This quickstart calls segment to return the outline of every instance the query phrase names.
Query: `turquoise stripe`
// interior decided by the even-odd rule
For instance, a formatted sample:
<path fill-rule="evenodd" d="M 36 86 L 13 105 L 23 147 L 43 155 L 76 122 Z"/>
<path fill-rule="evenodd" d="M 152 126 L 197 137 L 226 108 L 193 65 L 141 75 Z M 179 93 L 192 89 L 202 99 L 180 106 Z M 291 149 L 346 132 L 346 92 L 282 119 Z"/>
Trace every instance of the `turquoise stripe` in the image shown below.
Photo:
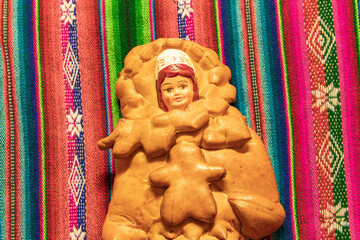
<path fill-rule="evenodd" d="M 242 28 L 241 29 L 242 24 L 240 2 L 237 0 L 230 0 L 231 4 L 226 4 L 226 7 L 228 7 L 229 16 L 227 16 L 229 20 L 227 20 L 231 27 L 229 27 L 229 35 L 232 37 L 229 37 L 229 42 L 232 43 L 228 45 L 230 54 L 230 63 L 226 62 L 230 68 L 232 72 L 232 84 L 237 88 L 237 92 L 236 101 L 234 104 L 247 119 L 247 124 L 250 125 L 251 123 L 249 106 L 247 82 L 246 78 L 245 61 Z"/>
<path fill-rule="evenodd" d="M 6 239 L 6 191 L 6 187 L 5 181 L 6 183 L 5 172 L 6 158 L 5 145 L 6 131 L 5 120 L 4 91 L 0 91 L 0 139 L 1 137 L 0 146 L 0 201 L 0 239 Z M 0 76 L 2 76 L 0 79 L 0 85 L 3 90 L 4 87 L 4 79 L 5 79 L 3 70 L 4 64 L 2 56 L 0 59 Z M 0 46 L 0 52 L 4 51 L 1 44 Z"/>
<path fill-rule="evenodd" d="M 260 0 L 255 0 L 254 5 L 255 9 L 260 67 L 262 86 L 264 106 L 266 128 L 267 144 L 267 148 L 273 167 L 278 185 L 281 202 L 285 209 L 287 216 L 290 216 L 290 207 L 289 203 L 290 189 L 288 178 L 288 165 L 289 159 L 287 145 L 287 136 L 286 115 L 284 106 L 286 97 L 280 94 L 284 92 L 282 78 L 280 55 L 276 17 L 276 11 L 274 3 Z M 292 227 L 290 217 L 288 217 L 281 228 L 273 235 L 274 239 L 288 239 L 292 234 Z"/>
<path fill-rule="evenodd" d="M 39 239 L 40 228 L 39 225 L 40 221 L 39 214 L 39 164 L 40 160 L 39 155 L 38 128 L 38 117 L 36 97 L 36 84 L 34 59 L 33 26 L 33 10 L 31 2 L 21 1 L 13 1 L 13 9 L 17 9 L 13 13 L 13 43 L 14 61 L 16 92 L 18 107 L 20 142 L 20 186 L 21 192 L 20 196 L 21 230 L 21 239 Z"/>
<path fill-rule="evenodd" d="M 284 144 L 284 143 L 278 141 L 278 137 L 279 124 L 284 124 L 286 127 L 286 122 L 279 122 L 279 113 L 281 105 L 279 104 L 278 87 L 277 85 L 281 84 L 281 69 L 279 55 L 275 56 L 274 51 L 279 51 L 273 46 L 277 43 L 272 43 L 271 40 L 270 32 L 273 27 L 269 21 L 269 10 L 263 1 L 255 0 L 254 5 L 255 5 L 257 33 L 258 46 L 260 65 L 261 78 L 262 84 L 265 118 L 267 142 L 267 149 L 274 168 L 274 171 L 279 174 L 283 171 L 282 167 L 280 163 L 282 160 L 282 155 L 278 150 L 280 146 Z M 280 97 L 282 104 L 285 100 Z M 281 180 L 277 178 L 278 183 Z"/>

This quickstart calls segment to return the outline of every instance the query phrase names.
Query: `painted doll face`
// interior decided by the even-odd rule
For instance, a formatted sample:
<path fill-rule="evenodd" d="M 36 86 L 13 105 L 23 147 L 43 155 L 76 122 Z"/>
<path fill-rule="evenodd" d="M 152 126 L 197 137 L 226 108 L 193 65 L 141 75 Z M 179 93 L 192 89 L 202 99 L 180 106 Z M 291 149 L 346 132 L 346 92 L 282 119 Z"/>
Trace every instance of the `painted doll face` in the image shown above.
<path fill-rule="evenodd" d="M 162 99 L 165 105 L 169 111 L 174 109 L 185 110 L 188 105 L 193 102 L 193 94 L 194 96 L 193 85 L 191 79 L 178 75 L 179 76 L 168 78 L 170 77 L 166 77 L 162 84 L 160 89 L 162 94 Z"/>

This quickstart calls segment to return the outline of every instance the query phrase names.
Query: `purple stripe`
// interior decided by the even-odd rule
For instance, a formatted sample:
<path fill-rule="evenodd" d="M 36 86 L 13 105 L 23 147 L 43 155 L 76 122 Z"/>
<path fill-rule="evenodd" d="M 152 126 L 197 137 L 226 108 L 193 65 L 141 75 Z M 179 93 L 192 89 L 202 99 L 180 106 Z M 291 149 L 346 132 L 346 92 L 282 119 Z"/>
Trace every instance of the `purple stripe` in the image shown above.
<path fill-rule="evenodd" d="M 345 172 L 347 185 L 350 231 L 352 239 L 360 239 L 360 206 L 359 202 L 360 190 L 360 185 L 358 182 L 360 178 L 360 157 L 359 153 L 360 145 L 360 97 L 358 75 L 358 67 L 356 55 L 357 50 L 356 45 L 356 38 L 353 29 L 355 29 L 353 16 L 354 18 L 353 4 L 349 1 L 333 0 L 334 16 L 334 22 L 336 37 L 340 84 L 342 112 L 342 118 L 344 150 Z"/>

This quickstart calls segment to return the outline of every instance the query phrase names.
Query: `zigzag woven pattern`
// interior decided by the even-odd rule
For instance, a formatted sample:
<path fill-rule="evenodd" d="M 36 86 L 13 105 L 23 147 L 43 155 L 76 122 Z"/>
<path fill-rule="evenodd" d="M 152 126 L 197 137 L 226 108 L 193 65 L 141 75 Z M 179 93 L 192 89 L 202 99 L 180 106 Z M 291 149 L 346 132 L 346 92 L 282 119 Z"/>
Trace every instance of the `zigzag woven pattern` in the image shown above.
<path fill-rule="evenodd" d="M 121 116 L 119 104 L 115 94 L 115 85 L 125 57 L 133 47 L 164 37 L 177 37 L 195 41 L 217 52 L 221 61 L 231 68 L 232 83 L 237 89 L 237 99 L 234 104 L 247 118 L 248 123 L 261 137 L 265 143 L 274 168 L 282 205 L 287 213 L 283 227 L 273 234 L 272 239 L 360 239 L 360 80 L 360 5 L 359 1 L 327 0 L 179 0 L 173 1 L 151 0 L 118 1 L 112 0 L 87 1 L 83 0 L 14 1 L 6 0 L 1 2 L 0 69 L 2 91 L 0 97 L 0 239 L 100 239 L 102 226 L 110 199 L 116 164 L 110 153 L 97 150 L 96 142 L 111 132 Z"/>

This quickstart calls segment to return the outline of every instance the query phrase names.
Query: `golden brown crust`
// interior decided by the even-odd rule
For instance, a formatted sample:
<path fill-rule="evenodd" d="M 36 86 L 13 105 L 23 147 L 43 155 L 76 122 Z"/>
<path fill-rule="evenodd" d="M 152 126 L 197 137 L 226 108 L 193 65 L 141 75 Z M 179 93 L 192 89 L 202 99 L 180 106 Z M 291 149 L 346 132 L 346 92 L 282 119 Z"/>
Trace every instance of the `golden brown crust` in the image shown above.
<path fill-rule="evenodd" d="M 113 155 L 117 160 L 117 173 L 115 179 L 112 198 L 103 230 L 103 239 L 171 239 L 182 240 L 190 239 L 203 240 L 260 238 L 270 234 L 280 227 L 285 217 L 283 208 L 280 204 L 274 173 L 264 145 L 258 135 L 246 125 L 246 118 L 236 109 L 228 104 L 235 101 L 236 89 L 230 83 L 231 71 L 219 61 L 216 53 L 193 42 L 179 39 L 158 39 L 152 43 L 134 48 L 126 57 L 124 67 L 119 76 L 116 86 L 116 94 L 120 101 L 122 114 L 124 118 L 120 119 L 115 129 L 108 137 L 102 139 L 97 143 L 100 149 L 112 148 Z M 164 112 L 158 106 L 154 71 L 157 55 L 167 48 L 175 48 L 186 52 L 192 59 L 198 84 L 200 99 L 188 105 L 185 111 L 175 110 Z"/>

